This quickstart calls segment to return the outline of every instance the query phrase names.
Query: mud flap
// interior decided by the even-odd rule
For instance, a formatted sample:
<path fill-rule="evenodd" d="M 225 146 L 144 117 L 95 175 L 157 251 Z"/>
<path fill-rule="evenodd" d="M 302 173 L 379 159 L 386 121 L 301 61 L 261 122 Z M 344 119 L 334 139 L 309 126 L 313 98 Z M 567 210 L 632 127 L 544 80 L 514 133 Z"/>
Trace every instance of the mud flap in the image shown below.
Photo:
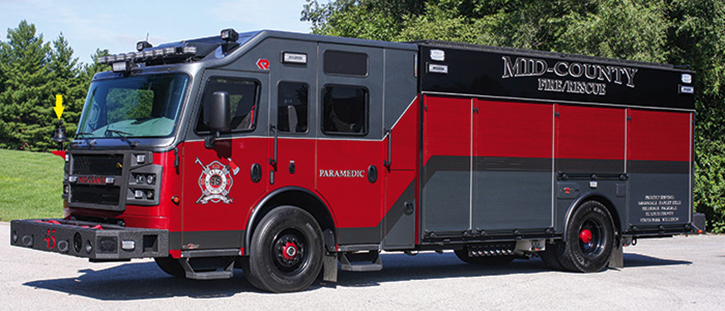
<path fill-rule="evenodd" d="M 327 282 L 337 282 L 338 266 L 338 259 L 336 253 L 326 253 L 323 260 L 323 280 Z"/>
<path fill-rule="evenodd" d="M 610 268 L 617 269 L 621 269 L 624 267 L 623 260 L 623 250 L 624 246 L 619 238 L 616 238 L 615 241 L 614 246 L 615 246 L 610 256 L 610 259 L 608 267 Z"/>

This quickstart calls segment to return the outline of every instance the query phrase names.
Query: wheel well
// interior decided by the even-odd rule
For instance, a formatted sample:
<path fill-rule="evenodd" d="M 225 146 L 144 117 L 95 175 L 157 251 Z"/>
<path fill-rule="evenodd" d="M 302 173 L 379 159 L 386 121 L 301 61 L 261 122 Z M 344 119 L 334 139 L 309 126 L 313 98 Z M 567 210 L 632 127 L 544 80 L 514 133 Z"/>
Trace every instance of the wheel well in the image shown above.
<path fill-rule="evenodd" d="M 245 241 L 245 247 L 249 247 L 249 243 L 251 242 L 251 238 L 258 224 L 264 217 L 267 214 L 275 208 L 281 206 L 289 205 L 297 207 L 306 211 L 314 217 L 320 226 L 323 233 L 329 229 L 332 233 L 334 242 L 335 226 L 334 221 L 328 209 L 317 196 L 303 189 L 287 189 L 272 194 L 266 199 L 262 203 L 257 212 L 253 212 L 249 223 L 247 227 L 247 231 Z"/>
<path fill-rule="evenodd" d="M 610 215 L 611 215 L 616 234 L 618 234 L 622 232 L 621 224 L 620 220 L 620 216 L 616 209 L 614 205 L 610 200 L 605 197 L 601 195 L 594 194 L 589 196 L 583 197 L 576 201 L 573 205 L 568 214 L 566 219 L 564 232 L 566 232 L 570 217 L 573 215 L 575 209 L 579 208 L 583 203 L 590 201 L 596 201 L 600 203 L 605 206 Z M 566 234 L 564 234 L 562 239 L 566 240 Z"/>

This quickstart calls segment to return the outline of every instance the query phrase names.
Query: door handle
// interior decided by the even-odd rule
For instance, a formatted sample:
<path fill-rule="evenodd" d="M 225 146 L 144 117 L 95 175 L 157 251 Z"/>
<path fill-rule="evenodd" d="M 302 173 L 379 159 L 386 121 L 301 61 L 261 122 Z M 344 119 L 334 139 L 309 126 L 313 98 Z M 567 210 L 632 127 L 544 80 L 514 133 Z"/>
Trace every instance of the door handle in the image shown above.
<path fill-rule="evenodd" d="M 384 166 L 388 169 L 386 170 L 390 171 L 392 162 L 392 155 L 391 157 L 392 151 L 392 130 L 387 128 L 386 132 L 388 136 L 388 149 L 387 160 L 384 161 Z"/>
<path fill-rule="evenodd" d="M 274 171 L 277 171 L 278 149 L 278 129 L 276 125 L 270 125 L 270 130 L 274 132 L 274 149 L 273 158 L 269 158 L 269 164 L 273 167 Z"/>

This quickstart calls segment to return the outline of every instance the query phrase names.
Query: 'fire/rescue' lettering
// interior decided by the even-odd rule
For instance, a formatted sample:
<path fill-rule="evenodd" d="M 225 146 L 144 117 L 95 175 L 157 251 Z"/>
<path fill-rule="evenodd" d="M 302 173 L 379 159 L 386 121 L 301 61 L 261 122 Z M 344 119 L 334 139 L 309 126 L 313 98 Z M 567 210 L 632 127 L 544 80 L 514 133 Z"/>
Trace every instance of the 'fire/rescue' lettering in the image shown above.
<path fill-rule="evenodd" d="M 325 177 L 346 178 L 365 178 L 365 171 L 363 170 L 320 170 L 319 173 L 319 177 Z"/>

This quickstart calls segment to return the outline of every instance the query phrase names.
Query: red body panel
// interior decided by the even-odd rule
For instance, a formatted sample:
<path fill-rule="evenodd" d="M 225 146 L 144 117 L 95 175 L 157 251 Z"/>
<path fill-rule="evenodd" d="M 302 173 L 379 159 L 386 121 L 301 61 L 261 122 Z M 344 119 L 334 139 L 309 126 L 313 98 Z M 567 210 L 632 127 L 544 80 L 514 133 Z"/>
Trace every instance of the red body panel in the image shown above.
<path fill-rule="evenodd" d="M 417 97 L 410 105 L 403 115 L 393 127 L 392 132 L 392 150 L 391 154 L 392 158 L 391 170 L 417 170 L 418 166 L 419 150 L 419 138 L 418 134 L 420 130 L 419 121 L 419 101 Z M 388 144 L 387 140 L 384 142 L 385 156 L 387 159 L 387 148 Z"/>
<path fill-rule="evenodd" d="M 475 117 L 475 131 L 474 136 L 475 144 L 473 156 L 498 157 L 550 158 L 552 157 L 552 106 L 545 104 L 532 104 L 499 102 L 476 100 L 476 107 L 478 111 Z"/>
<path fill-rule="evenodd" d="M 557 105 L 558 118 L 556 120 L 556 149 L 555 158 L 560 159 L 587 159 L 610 160 L 623 160 L 625 144 L 625 122 L 626 118 L 625 109 L 561 105 Z"/>
<path fill-rule="evenodd" d="M 317 161 L 316 190 L 327 203 L 332 211 L 338 227 L 376 227 L 382 218 L 382 183 L 379 181 L 375 183 L 369 183 L 366 172 L 371 165 L 377 166 L 379 171 L 383 170 L 382 159 L 382 142 L 376 141 L 324 140 L 318 140 Z"/>
<path fill-rule="evenodd" d="M 628 123 L 628 160 L 669 161 L 691 161 L 691 157 L 692 113 L 653 111 L 630 109 L 628 111 L 632 121 Z"/>
<path fill-rule="evenodd" d="M 267 190 L 268 181 L 267 156 L 266 158 L 267 142 L 265 138 L 241 138 L 230 140 L 218 140 L 214 149 L 206 149 L 203 141 L 185 143 L 182 150 L 183 176 L 181 208 L 183 212 L 182 230 L 186 232 L 193 231 L 212 231 L 243 230 L 246 226 L 245 221 L 254 204 Z M 229 158 L 233 161 L 239 169 L 236 175 L 230 171 L 232 183 L 228 196 L 232 201 L 228 203 L 210 201 L 206 203 L 199 202 L 202 195 L 202 188 L 198 183 L 203 174 L 204 167 L 218 160 L 223 166 L 230 163 Z M 252 182 L 250 176 L 250 169 L 254 163 L 260 164 L 263 168 L 262 180 L 257 183 Z"/>
<path fill-rule="evenodd" d="M 424 166 L 432 156 L 471 156 L 471 123 L 472 99 L 464 98 L 451 98 L 424 96 L 424 103 L 425 107 L 424 120 L 423 162 Z"/>

